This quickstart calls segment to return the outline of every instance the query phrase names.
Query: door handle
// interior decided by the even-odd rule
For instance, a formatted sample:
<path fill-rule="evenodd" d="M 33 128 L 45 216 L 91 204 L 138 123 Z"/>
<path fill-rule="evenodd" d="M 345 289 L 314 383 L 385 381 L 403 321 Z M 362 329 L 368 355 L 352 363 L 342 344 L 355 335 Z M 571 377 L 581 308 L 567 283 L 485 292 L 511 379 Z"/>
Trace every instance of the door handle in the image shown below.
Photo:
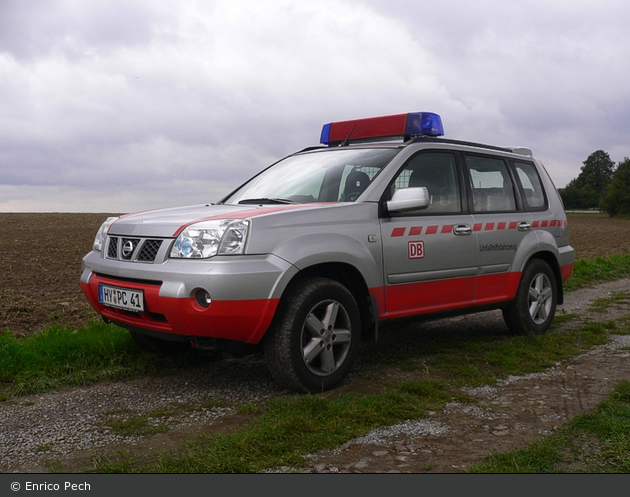
<path fill-rule="evenodd" d="M 521 221 L 523 222 L 519 222 L 517 228 L 520 231 L 529 231 L 531 228 L 531 223 L 527 221 Z"/>
<path fill-rule="evenodd" d="M 456 225 L 453 230 L 453 233 L 458 236 L 462 236 L 471 235 L 472 233 L 472 229 L 470 225 Z"/>

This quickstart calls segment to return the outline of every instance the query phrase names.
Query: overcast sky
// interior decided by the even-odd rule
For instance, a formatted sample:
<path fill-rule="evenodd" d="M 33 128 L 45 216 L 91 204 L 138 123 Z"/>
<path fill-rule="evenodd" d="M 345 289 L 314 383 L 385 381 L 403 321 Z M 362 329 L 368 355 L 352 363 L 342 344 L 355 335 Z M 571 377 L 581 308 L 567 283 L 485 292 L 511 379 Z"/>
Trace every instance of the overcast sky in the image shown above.
<path fill-rule="evenodd" d="M 351 0 L 0 0 L 0 212 L 124 212 L 216 201 L 263 167 L 290 153 L 318 143 L 322 125 L 331 121 L 428 110 L 441 114 L 447 137 L 495 144 L 528 146 L 541 159 L 559 188 L 578 175 L 583 162 L 594 150 L 605 150 L 616 163 L 630 156 L 630 3 L 626 0 L 503 0 L 499 1 Z"/>

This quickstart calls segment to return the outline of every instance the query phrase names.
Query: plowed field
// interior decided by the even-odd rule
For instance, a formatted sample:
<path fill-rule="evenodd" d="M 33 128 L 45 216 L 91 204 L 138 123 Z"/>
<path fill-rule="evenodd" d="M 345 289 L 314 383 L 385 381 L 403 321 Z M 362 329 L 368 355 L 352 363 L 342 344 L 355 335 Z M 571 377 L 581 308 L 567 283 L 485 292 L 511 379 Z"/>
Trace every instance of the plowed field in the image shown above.
<path fill-rule="evenodd" d="M 9 330 L 18 334 L 31 334 L 55 324 L 79 326 L 96 316 L 82 294 L 79 285 L 82 258 L 91 248 L 95 233 L 108 214 L 20 213 L 0 213 L 0 330 Z M 598 214 L 569 214 L 570 240 L 576 251 L 576 257 L 585 259 L 616 254 L 630 254 L 630 221 L 609 218 Z"/>

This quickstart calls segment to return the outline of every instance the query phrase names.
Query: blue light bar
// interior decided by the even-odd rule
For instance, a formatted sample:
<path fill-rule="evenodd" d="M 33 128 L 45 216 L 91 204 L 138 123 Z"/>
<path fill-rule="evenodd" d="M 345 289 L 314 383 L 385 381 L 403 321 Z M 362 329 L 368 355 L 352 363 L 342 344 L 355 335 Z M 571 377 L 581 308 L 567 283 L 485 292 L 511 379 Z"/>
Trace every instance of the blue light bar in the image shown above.
<path fill-rule="evenodd" d="M 326 145 L 336 145 L 349 143 L 403 138 L 407 139 L 418 136 L 442 136 L 444 132 L 440 116 L 434 113 L 424 112 L 402 114 L 329 123 L 324 125 L 319 142 Z"/>
<path fill-rule="evenodd" d="M 444 135 L 444 131 L 441 118 L 438 114 L 425 112 L 420 112 L 418 113 L 411 113 L 407 115 L 405 135 L 410 137 L 415 136 L 430 136 L 435 137 Z"/>

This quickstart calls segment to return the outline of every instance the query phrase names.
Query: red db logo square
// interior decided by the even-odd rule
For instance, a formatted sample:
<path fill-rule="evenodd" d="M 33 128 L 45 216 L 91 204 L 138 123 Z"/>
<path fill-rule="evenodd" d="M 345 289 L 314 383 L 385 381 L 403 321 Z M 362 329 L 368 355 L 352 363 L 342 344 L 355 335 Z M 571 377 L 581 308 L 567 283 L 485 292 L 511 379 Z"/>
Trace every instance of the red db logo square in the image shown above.
<path fill-rule="evenodd" d="M 408 255 L 409 259 L 419 259 L 424 258 L 425 253 L 424 252 L 424 241 L 409 241 L 408 244 Z"/>

